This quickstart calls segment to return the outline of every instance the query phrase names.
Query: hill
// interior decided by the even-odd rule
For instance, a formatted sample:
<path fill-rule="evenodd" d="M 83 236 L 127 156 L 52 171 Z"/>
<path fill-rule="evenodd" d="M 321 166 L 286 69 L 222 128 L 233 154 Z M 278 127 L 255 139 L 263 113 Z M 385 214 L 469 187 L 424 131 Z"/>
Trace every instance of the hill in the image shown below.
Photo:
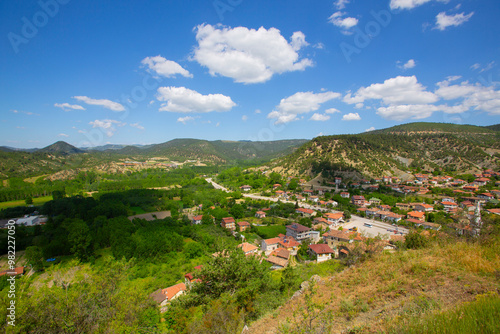
<path fill-rule="evenodd" d="M 486 126 L 484 127 L 490 130 L 496 131 L 500 131 L 500 124 L 497 124 L 495 125 Z"/>
<path fill-rule="evenodd" d="M 58 142 L 38 150 L 37 152 L 44 153 L 49 153 L 66 155 L 73 154 L 83 153 L 84 151 L 63 141 L 58 141 Z"/>
<path fill-rule="evenodd" d="M 175 139 L 164 143 L 149 146 L 144 148 L 129 146 L 114 152 L 124 155 L 136 155 L 146 157 L 163 156 L 175 161 L 198 160 L 215 163 L 225 163 L 251 160 L 256 162 L 273 159 L 291 153 L 294 149 L 308 141 L 306 140 L 285 140 L 262 142 L 232 141 L 211 141 L 195 139 Z"/>
<path fill-rule="evenodd" d="M 500 138 L 499 133 L 492 130 L 474 126 L 436 123 L 411 123 L 390 128 L 356 135 L 342 135 L 317 137 L 302 146 L 289 156 L 275 162 L 277 170 L 292 175 L 316 175 L 321 172 L 325 177 L 330 177 L 336 174 L 348 172 L 359 177 L 373 177 L 391 174 L 403 177 L 411 170 L 427 170 L 431 171 L 441 169 L 447 172 L 467 172 L 479 170 L 483 168 L 493 168 L 497 169 L 500 165 Z"/>

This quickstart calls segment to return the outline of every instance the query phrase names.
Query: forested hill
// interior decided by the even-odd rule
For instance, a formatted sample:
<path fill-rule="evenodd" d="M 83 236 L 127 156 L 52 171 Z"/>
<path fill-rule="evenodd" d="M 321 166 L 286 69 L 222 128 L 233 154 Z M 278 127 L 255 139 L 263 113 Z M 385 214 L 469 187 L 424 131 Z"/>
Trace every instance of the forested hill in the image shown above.
<path fill-rule="evenodd" d="M 242 162 L 262 163 L 291 153 L 298 147 L 308 140 L 283 140 L 263 142 L 239 141 L 210 141 L 194 139 L 176 139 L 164 143 L 142 147 L 138 146 L 128 146 L 118 149 L 114 146 L 106 150 L 83 150 L 61 141 L 33 152 L 21 151 L 15 151 L 9 148 L 0 151 L 0 178 L 5 178 L 22 176 L 26 177 L 59 172 L 59 171 L 98 167 L 104 170 L 112 169 L 116 167 L 106 167 L 111 162 L 116 162 L 126 160 L 144 160 L 155 157 L 161 157 L 174 161 L 198 160 L 208 164 L 224 164 Z"/>
<path fill-rule="evenodd" d="M 441 169 L 447 172 L 470 172 L 486 168 L 498 169 L 500 165 L 500 133 L 481 127 L 462 125 L 434 123 L 411 123 L 390 128 L 356 135 L 342 135 L 318 137 L 305 144 L 290 155 L 277 161 L 275 165 L 278 170 L 293 175 L 316 175 L 322 172 L 324 176 L 332 176 L 339 171 L 351 172 L 355 175 L 368 177 L 381 176 L 391 174 L 402 176 L 406 171 L 415 170 L 430 170 Z"/>

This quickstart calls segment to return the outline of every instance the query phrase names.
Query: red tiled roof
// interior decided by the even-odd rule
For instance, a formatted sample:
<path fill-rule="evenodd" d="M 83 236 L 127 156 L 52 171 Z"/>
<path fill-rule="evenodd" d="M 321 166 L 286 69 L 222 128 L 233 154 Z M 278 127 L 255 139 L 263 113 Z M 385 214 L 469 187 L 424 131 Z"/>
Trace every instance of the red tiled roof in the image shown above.
<path fill-rule="evenodd" d="M 335 252 L 326 244 L 312 244 L 314 245 L 309 245 L 309 247 L 314 253 L 319 254 L 330 254 Z"/>

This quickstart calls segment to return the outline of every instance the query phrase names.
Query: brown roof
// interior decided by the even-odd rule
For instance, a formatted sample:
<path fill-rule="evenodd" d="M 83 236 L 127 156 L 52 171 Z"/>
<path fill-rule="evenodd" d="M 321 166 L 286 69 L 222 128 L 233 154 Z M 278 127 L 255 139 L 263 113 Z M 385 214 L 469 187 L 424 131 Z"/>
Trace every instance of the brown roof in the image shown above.
<path fill-rule="evenodd" d="M 278 237 L 274 238 L 266 239 L 263 241 L 268 245 L 276 244 L 280 242 L 281 239 Z"/>
<path fill-rule="evenodd" d="M 238 226 L 242 227 L 240 226 L 250 226 L 250 223 L 249 223 L 245 221 L 242 221 L 237 223 L 238 225 Z"/>
<path fill-rule="evenodd" d="M 270 256 L 266 259 L 265 260 L 275 265 L 281 266 L 282 267 L 286 267 L 288 264 L 288 260 L 278 257 L 274 256 Z"/>
<path fill-rule="evenodd" d="M 224 217 L 226 218 L 222 218 L 222 220 L 225 224 L 230 223 L 234 223 L 235 221 L 233 217 Z"/>
<path fill-rule="evenodd" d="M 330 231 L 322 235 L 329 237 L 327 236 L 335 237 L 340 239 L 349 240 L 349 234 L 343 231 L 335 230 L 330 230 Z"/>
<path fill-rule="evenodd" d="M 252 244 L 245 242 L 243 243 L 238 245 L 238 247 L 242 249 L 244 253 L 247 253 L 258 249 L 258 247 Z"/>
<path fill-rule="evenodd" d="M 275 250 L 270 254 L 270 256 L 274 256 L 288 260 L 290 256 L 290 252 L 286 249 L 282 248 L 279 248 Z"/>
<path fill-rule="evenodd" d="M 311 230 L 311 229 L 307 227 L 297 223 L 294 224 L 285 226 L 288 228 L 292 230 L 294 230 L 298 232 L 306 232 Z"/>
<path fill-rule="evenodd" d="M 296 209 L 296 211 L 308 214 L 312 214 L 314 211 L 315 210 L 304 208 L 300 208 Z"/>
<path fill-rule="evenodd" d="M 314 253 L 319 254 L 330 254 L 335 252 L 326 244 L 312 244 L 314 245 L 309 245 L 309 247 Z"/>
<path fill-rule="evenodd" d="M 184 283 L 180 283 L 173 286 L 172 286 L 162 290 L 164 290 L 163 293 L 167 296 L 168 300 L 170 300 L 176 296 L 179 292 L 184 291 L 186 290 L 186 286 Z"/>
<path fill-rule="evenodd" d="M 327 213 L 324 215 L 328 218 L 333 219 L 339 219 L 343 217 L 345 215 L 341 212 L 337 213 Z"/>

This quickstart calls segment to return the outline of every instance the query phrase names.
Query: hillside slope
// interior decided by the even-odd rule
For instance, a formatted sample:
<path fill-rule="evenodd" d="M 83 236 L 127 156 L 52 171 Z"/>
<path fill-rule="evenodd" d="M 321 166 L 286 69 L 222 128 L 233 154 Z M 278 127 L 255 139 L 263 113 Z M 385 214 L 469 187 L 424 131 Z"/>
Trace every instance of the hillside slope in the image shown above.
<path fill-rule="evenodd" d="M 315 175 L 320 173 L 329 178 L 337 173 L 349 171 L 359 176 L 370 177 L 382 176 L 386 174 L 392 174 L 402 176 L 412 167 L 427 170 L 443 169 L 448 172 L 469 172 L 489 168 L 497 169 L 500 165 L 500 137 L 498 132 L 474 126 L 431 123 L 414 123 L 377 131 L 355 135 L 324 136 L 315 138 L 298 149 L 291 155 L 277 161 L 275 165 L 279 170 L 292 175 Z"/>
<path fill-rule="evenodd" d="M 482 296 L 492 294 L 498 296 L 499 280 L 495 271 L 500 265 L 500 257 L 494 249 L 498 246 L 498 240 L 492 245 L 451 241 L 446 241 L 439 237 L 440 241 L 425 249 L 401 251 L 381 254 L 330 277 L 321 277 L 315 285 L 315 292 L 311 295 L 307 291 L 291 299 L 276 311 L 250 325 L 249 334 L 282 333 L 297 333 L 301 330 L 310 333 L 404 333 L 400 329 L 435 312 L 446 312 L 463 303 L 472 301 Z M 305 294 L 311 298 L 304 298 Z"/>

